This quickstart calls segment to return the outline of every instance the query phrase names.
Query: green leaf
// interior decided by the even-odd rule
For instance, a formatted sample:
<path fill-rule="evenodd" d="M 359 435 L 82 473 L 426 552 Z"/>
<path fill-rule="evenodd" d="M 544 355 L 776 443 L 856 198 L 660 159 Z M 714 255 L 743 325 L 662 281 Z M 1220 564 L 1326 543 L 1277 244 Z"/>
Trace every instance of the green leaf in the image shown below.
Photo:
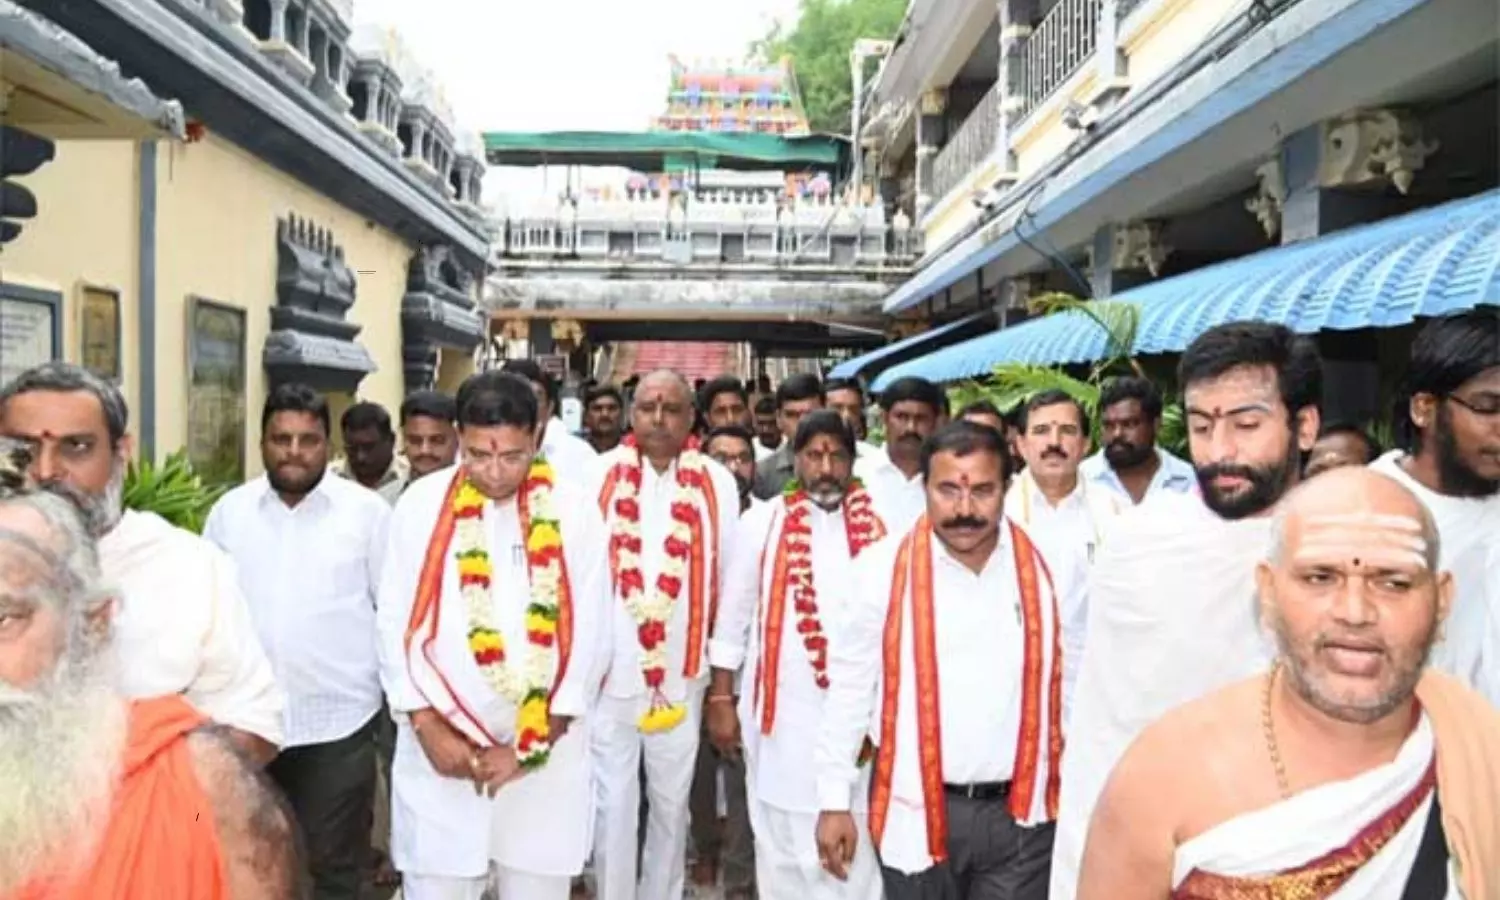
<path fill-rule="evenodd" d="M 183 449 L 168 456 L 159 464 L 146 460 L 132 461 L 127 470 L 123 493 L 123 503 L 126 508 L 154 513 L 176 526 L 200 534 L 212 505 L 228 490 L 229 485 L 206 485 L 197 473 Z"/>

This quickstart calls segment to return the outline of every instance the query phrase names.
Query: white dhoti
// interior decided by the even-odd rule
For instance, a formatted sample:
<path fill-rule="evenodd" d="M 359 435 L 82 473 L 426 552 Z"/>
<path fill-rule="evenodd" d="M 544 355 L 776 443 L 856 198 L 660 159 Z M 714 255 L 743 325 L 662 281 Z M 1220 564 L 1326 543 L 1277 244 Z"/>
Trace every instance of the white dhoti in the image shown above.
<path fill-rule="evenodd" d="M 754 799 L 750 805 L 755 841 L 756 887 L 759 900 L 881 900 L 883 889 L 880 866 L 868 831 L 868 816 L 863 812 L 853 813 L 858 829 L 858 843 L 844 882 L 824 871 L 820 863 L 816 839 L 817 814 L 786 811 Z"/>
<path fill-rule="evenodd" d="M 541 876 L 499 866 L 490 877 L 462 878 L 418 875 L 403 877 L 401 900 L 482 900 L 486 889 L 493 883 L 496 889 L 495 896 L 507 900 L 565 900 L 569 897 L 571 880 L 565 877 Z"/>
<path fill-rule="evenodd" d="M 1333 851 L 1349 846 L 1357 834 L 1382 818 L 1419 785 L 1434 757 L 1434 739 L 1431 725 L 1425 714 L 1393 762 L 1351 779 L 1314 788 L 1272 806 L 1230 820 L 1182 844 L 1175 853 L 1173 888 L 1178 886 L 1194 871 L 1230 877 L 1263 877 L 1294 870 Z M 1399 831 L 1331 896 L 1329 900 L 1400 900 L 1417 856 L 1434 800 L 1430 791 Z M 1450 864 L 1448 900 L 1459 900 L 1458 879 Z"/>
<path fill-rule="evenodd" d="M 637 724 L 649 701 L 644 694 L 629 699 L 601 696 L 593 724 L 593 755 L 600 804 L 594 850 L 594 869 L 598 900 L 681 900 L 684 892 L 689 813 L 689 796 L 696 762 L 706 680 L 686 685 L 686 718 L 669 732 L 643 735 Z M 638 835 L 642 761 L 645 768 L 648 814 L 639 886 L 637 880 Z"/>

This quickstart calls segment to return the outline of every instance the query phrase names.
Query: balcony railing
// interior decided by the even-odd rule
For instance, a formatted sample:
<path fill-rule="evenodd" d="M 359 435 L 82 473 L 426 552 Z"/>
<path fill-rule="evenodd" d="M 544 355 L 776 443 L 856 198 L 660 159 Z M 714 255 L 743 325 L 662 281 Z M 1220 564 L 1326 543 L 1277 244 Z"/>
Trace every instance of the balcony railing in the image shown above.
<path fill-rule="evenodd" d="M 934 200 L 942 199 L 953 189 L 994 150 L 998 136 L 1001 105 L 1001 86 L 998 82 L 990 88 L 933 161 L 933 182 L 931 195 Z"/>
<path fill-rule="evenodd" d="M 1025 88 L 1021 113 L 1023 117 L 1050 98 L 1092 55 L 1096 46 L 1097 24 L 1103 0 L 1058 0 L 1028 38 L 1025 45 Z"/>

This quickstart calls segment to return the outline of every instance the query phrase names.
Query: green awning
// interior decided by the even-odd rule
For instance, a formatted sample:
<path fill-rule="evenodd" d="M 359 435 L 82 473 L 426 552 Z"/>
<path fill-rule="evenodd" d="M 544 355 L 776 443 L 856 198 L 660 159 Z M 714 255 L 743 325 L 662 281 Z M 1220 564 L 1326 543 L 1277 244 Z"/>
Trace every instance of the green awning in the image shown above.
<path fill-rule="evenodd" d="M 791 137 L 754 133 L 738 134 L 664 131 L 660 132 L 484 132 L 487 164 L 495 166 L 530 166 L 553 165 L 616 166 L 647 172 L 667 171 L 695 163 L 702 168 L 722 168 L 735 170 L 838 169 L 846 158 L 848 142 L 844 138 L 822 135 Z"/>

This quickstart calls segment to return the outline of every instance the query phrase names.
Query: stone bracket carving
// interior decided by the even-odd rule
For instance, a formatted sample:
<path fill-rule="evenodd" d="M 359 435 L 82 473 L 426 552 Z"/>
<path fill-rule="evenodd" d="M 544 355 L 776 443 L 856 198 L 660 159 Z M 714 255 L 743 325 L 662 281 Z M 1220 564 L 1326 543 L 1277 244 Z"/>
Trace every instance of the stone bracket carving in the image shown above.
<path fill-rule="evenodd" d="M 52 160 L 55 155 L 55 146 L 52 141 L 9 126 L 0 125 L 0 245 L 13 240 L 21 233 L 22 226 L 14 220 L 34 218 L 37 213 L 36 198 L 29 189 L 20 184 L 9 181 L 10 177 L 28 175 Z"/>
<path fill-rule="evenodd" d="M 1439 141 L 1424 139 L 1421 122 L 1404 111 L 1377 109 L 1356 111 L 1327 121 L 1322 126 L 1322 150 L 1318 174 L 1319 186 L 1330 188 L 1362 186 L 1387 179 L 1403 194 L 1408 192 L 1417 173 L 1440 147 Z"/>
<path fill-rule="evenodd" d="M 1275 238 L 1280 230 L 1283 204 L 1288 196 L 1284 168 L 1279 154 L 1263 163 L 1254 171 L 1259 181 L 1256 195 L 1245 201 L 1244 207 L 1259 221 L 1268 238 Z"/>
<path fill-rule="evenodd" d="M 1007 280 L 1002 288 L 1000 298 L 1002 309 L 1016 311 L 1029 310 L 1032 299 L 1046 292 L 1046 283 L 1045 276 L 1038 274 L 1026 274 Z"/>
<path fill-rule="evenodd" d="M 356 299 L 357 278 L 345 261 L 343 248 L 336 243 L 331 232 L 291 214 L 277 224 L 276 306 L 271 309 L 271 329 L 264 346 L 263 363 L 273 383 L 299 381 L 324 391 L 353 391 L 364 376 L 377 368 L 367 349 L 355 341 L 362 327 L 344 318 Z"/>
<path fill-rule="evenodd" d="M 346 262 L 343 248 L 335 242 L 330 231 L 316 226 L 304 218 L 290 215 L 277 222 L 277 267 L 276 286 L 278 305 L 295 308 L 340 320 L 355 301 L 357 278 Z"/>
<path fill-rule="evenodd" d="M 407 286 L 401 305 L 403 353 L 403 371 L 408 391 L 430 388 L 435 377 L 439 348 L 448 347 L 470 352 L 483 341 L 489 328 L 485 312 L 475 308 L 473 296 L 474 276 L 459 265 L 450 248 L 445 246 L 431 246 L 420 249 L 409 262 Z"/>
<path fill-rule="evenodd" d="M 1174 249 L 1161 239 L 1162 225 L 1158 222 L 1137 222 L 1118 226 L 1114 230 L 1112 251 L 1110 263 L 1113 271 L 1146 269 L 1153 277 L 1158 277 L 1162 265 Z"/>

